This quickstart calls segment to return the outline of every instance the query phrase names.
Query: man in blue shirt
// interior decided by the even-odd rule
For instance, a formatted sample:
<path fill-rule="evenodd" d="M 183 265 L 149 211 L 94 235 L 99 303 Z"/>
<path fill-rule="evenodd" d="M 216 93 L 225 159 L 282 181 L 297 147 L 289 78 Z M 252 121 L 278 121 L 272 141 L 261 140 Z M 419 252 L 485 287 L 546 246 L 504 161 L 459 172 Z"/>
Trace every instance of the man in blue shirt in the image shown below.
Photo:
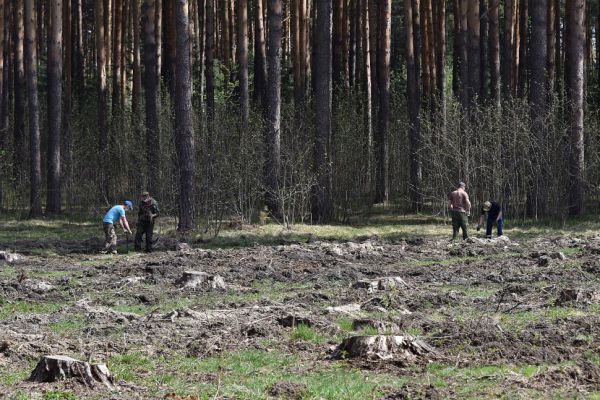
<path fill-rule="evenodd" d="M 132 201 L 126 200 L 123 205 L 116 205 L 109 210 L 105 215 L 103 219 L 103 227 L 105 235 L 105 243 L 104 248 L 100 253 L 106 254 L 110 252 L 112 254 L 117 254 L 117 238 L 115 230 L 115 226 L 118 221 L 123 229 L 124 233 L 132 233 L 125 215 L 127 210 L 133 210 L 134 205 Z"/>
<path fill-rule="evenodd" d="M 483 204 L 479 221 L 477 225 L 478 232 L 484 220 L 484 217 L 487 213 L 486 230 L 486 238 L 491 239 L 492 237 L 492 231 L 495 224 L 497 228 L 498 237 L 503 235 L 503 224 L 504 220 L 502 210 L 498 202 L 492 201 L 487 201 Z"/>

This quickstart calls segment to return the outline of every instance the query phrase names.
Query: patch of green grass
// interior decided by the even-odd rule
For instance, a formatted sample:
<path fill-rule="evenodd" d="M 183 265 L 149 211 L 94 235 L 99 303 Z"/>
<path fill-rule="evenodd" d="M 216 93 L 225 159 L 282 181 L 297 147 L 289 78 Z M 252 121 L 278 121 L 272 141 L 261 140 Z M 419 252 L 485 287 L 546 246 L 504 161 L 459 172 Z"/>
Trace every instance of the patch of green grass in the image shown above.
<path fill-rule="evenodd" d="M 308 325 L 301 323 L 292 330 L 291 335 L 292 340 L 298 340 L 311 342 L 316 343 L 323 343 L 324 339 L 314 328 Z"/>
<path fill-rule="evenodd" d="M 338 325 L 342 331 L 347 332 L 352 332 L 354 331 L 353 322 L 351 319 L 347 318 L 343 318 L 338 321 Z"/>
<path fill-rule="evenodd" d="M 63 306 L 62 304 L 50 303 L 41 303 L 25 301 L 8 302 L 0 299 L 0 320 L 5 320 L 17 315 L 36 314 L 47 314 L 59 311 Z"/>
<path fill-rule="evenodd" d="M 71 392 L 57 391 L 50 391 L 45 393 L 43 399 L 46 400 L 77 400 L 80 398 Z"/>
<path fill-rule="evenodd" d="M 18 272 L 16 268 L 12 267 L 4 266 L 0 269 L 0 277 L 7 278 L 14 277 L 16 276 Z"/>
<path fill-rule="evenodd" d="M 282 381 L 302 383 L 306 388 L 303 399 L 341 399 L 356 400 L 383 396 L 382 388 L 400 388 L 406 379 L 379 373 L 352 369 L 341 363 L 324 363 L 305 360 L 294 354 L 251 350 L 206 358 L 185 357 L 181 356 L 159 357 L 151 362 L 146 356 L 134 355 L 132 360 L 125 360 L 114 357 L 109 364 L 109 368 L 116 371 L 117 379 L 124 379 L 121 371 L 125 368 L 134 375 L 130 382 L 147 387 L 153 396 L 160 397 L 172 392 L 182 396 L 186 395 L 197 396 L 202 399 L 214 399 L 217 389 L 217 379 L 219 383 L 219 396 L 248 399 L 269 399 L 269 390 L 275 382 Z M 155 366 L 160 369 L 152 377 L 147 374 Z M 210 374 L 214 378 L 206 381 L 206 374 Z M 189 377 L 199 377 L 193 381 Z"/>
<path fill-rule="evenodd" d="M 29 378 L 31 370 L 27 369 L 15 369 L 11 368 L 11 370 L 0 370 L 0 385 L 11 386 L 23 381 Z"/>
<path fill-rule="evenodd" d="M 65 319 L 49 324 L 49 327 L 51 331 L 58 334 L 62 334 L 70 332 L 78 331 L 85 326 L 85 321 L 82 316 L 77 315 L 71 318 Z"/>
<path fill-rule="evenodd" d="M 529 324 L 545 320 L 554 321 L 574 317 L 581 317 L 586 315 L 585 311 L 571 307 L 548 307 L 550 308 L 539 310 L 517 312 L 500 315 L 500 320 L 503 327 L 508 330 L 517 331 L 517 332 L 521 330 Z"/>
<path fill-rule="evenodd" d="M 108 365 L 109 369 L 118 379 L 122 379 L 128 382 L 133 382 L 137 383 L 143 381 L 140 379 L 144 377 L 148 374 L 156 369 L 155 361 L 141 353 L 127 353 L 114 356 L 109 360 Z"/>

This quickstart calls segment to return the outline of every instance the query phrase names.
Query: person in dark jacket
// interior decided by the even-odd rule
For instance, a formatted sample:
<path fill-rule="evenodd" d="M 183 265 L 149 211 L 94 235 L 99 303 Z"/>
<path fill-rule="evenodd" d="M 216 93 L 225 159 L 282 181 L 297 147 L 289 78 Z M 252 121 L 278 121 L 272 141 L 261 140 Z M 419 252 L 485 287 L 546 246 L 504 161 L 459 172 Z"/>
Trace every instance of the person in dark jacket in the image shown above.
<path fill-rule="evenodd" d="M 477 225 L 478 232 L 483 222 L 484 216 L 488 215 L 487 216 L 486 227 L 486 238 L 491 239 L 492 235 L 493 226 L 496 225 L 497 229 L 498 236 L 503 236 L 503 215 L 502 210 L 500 206 L 497 202 L 491 201 L 486 201 L 482 207 L 479 223 Z"/>
<path fill-rule="evenodd" d="M 140 251 L 144 234 L 146 241 L 145 251 L 150 253 L 153 249 L 153 233 L 155 218 L 157 218 L 159 214 L 159 209 L 157 201 L 151 197 L 149 192 L 145 191 L 142 195 L 138 213 L 138 219 L 134 246 L 136 251 Z"/>

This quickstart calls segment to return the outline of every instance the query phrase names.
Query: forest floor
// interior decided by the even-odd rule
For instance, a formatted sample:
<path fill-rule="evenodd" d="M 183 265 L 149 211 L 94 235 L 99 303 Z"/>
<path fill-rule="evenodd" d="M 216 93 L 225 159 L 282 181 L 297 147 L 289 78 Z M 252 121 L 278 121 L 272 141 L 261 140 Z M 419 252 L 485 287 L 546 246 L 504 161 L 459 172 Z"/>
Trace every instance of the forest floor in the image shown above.
<path fill-rule="evenodd" d="M 0 261 L 0 399 L 281 399 L 530 398 L 600 398 L 600 237 L 597 223 L 578 222 L 561 228 L 527 226 L 509 228 L 505 239 L 449 242 L 449 227 L 435 220 L 416 217 L 387 218 L 348 226 L 309 227 L 250 226 L 224 231 L 217 240 L 195 239 L 182 246 L 166 228 L 153 254 L 128 252 L 121 234 L 118 256 L 97 254 L 102 244 L 100 224 L 60 220 L 19 222 L 12 220 L 0 220 L 0 248 L 20 255 L 15 261 Z M 85 385 L 75 379 L 51 383 L 28 382 L 28 377 L 42 356 L 51 354 L 106 364 L 114 377 L 114 389 Z M 426 344 L 427 351 L 386 353 L 381 348 L 361 357 L 336 347 L 351 336 L 402 336 Z M 194 286 L 181 279 L 185 271 L 200 271 L 217 278 Z"/>

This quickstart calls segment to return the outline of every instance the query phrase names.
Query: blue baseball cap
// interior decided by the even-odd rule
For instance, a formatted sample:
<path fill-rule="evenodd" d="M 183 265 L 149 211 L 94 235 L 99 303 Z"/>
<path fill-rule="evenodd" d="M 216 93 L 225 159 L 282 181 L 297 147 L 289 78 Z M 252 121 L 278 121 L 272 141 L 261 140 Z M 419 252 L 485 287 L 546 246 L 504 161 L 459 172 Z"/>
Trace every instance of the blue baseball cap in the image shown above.
<path fill-rule="evenodd" d="M 125 204 L 128 208 L 132 210 L 134 207 L 134 205 L 132 201 L 128 200 L 127 201 L 126 199 Z"/>

